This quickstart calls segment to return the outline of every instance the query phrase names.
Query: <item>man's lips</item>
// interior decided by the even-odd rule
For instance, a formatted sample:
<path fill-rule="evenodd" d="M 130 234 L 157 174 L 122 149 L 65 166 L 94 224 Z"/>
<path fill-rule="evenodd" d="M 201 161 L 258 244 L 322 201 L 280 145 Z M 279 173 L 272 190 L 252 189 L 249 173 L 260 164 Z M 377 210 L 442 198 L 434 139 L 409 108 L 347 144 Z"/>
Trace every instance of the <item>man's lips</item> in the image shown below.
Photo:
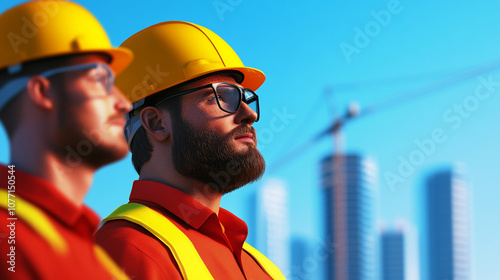
<path fill-rule="evenodd" d="M 235 137 L 235 139 L 241 141 L 250 143 L 255 144 L 255 137 L 253 133 L 244 133 Z"/>
<path fill-rule="evenodd" d="M 108 123 L 111 125 L 114 125 L 119 126 L 123 128 L 124 127 L 126 123 L 126 119 L 122 116 L 118 116 L 120 117 L 114 117 L 110 119 Z"/>

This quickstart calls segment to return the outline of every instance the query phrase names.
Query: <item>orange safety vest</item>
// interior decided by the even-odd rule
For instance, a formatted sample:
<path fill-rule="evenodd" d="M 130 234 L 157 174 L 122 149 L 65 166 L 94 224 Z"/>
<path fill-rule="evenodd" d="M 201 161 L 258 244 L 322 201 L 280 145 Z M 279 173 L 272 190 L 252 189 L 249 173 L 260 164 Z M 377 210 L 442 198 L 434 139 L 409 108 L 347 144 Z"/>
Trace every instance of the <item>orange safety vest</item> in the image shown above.
<path fill-rule="evenodd" d="M 194 246 L 187 236 L 168 219 L 164 216 L 156 211 L 144 205 L 136 203 L 129 203 L 119 207 L 112 213 L 104 219 L 102 223 L 112 220 L 122 219 L 140 225 L 154 235 L 168 247 L 172 253 L 178 265 L 184 280 L 214 280 Z M 260 266 L 275 280 L 285 280 L 285 278 L 279 269 L 270 260 L 257 250 L 245 242 L 242 248 L 256 259 Z"/>

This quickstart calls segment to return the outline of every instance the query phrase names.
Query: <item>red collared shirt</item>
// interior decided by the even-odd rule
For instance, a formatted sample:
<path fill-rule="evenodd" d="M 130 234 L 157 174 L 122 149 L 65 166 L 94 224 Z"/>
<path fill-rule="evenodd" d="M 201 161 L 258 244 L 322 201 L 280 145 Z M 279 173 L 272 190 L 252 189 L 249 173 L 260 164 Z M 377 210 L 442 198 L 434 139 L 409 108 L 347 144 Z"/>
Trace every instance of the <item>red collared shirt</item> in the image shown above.
<path fill-rule="evenodd" d="M 7 209 L 0 207 L 0 279 L 83 279 L 114 279 L 98 257 L 95 250 L 95 244 L 93 235 L 99 223 L 99 217 L 86 206 L 76 206 L 59 192 L 53 185 L 46 181 L 15 168 L 15 185 L 14 200 L 22 199 L 37 207 L 48 219 L 53 228 L 64 241 L 64 251 L 56 251 L 44 237 L 29 224 L 19 216 L 13 216 L 19 218 L 15 221 L 15 228 L 6 226 L 14 221 L 7 219 L 14 217 L 8 215 Z M 8 168 L 0 164 L 0 189 L 7 189 Z M 11 260 L 12 251 L 10 246 L 14 246 L 15 261 L 14 272 L 10 271 L 13 263 L 6 262 Z"/>
<path fill-rule="evenodd" d="M 157 211 L 173 222 L 192 242 L 214 279 L 229 279 L 233 280 L 254 279 L 272 279 L 251 256 L 242 249 L 243 244 L 247 236 L 248 231 L 246 223 L 226 210 L 221 208 L 218 215 L 198 202 L 193 198 L 179 190 L 160 183 L 144 180 L 134 181 L 133 188 L 130 197 L 130 202 L 143 204 Z M 115 260 L 125 271 L 131 279 L 174 279 L 183 280 L 175 260 L 168 247 L 139 225 L 123 220 L 114 220 L 106 223 L 97 231 L 96 240 Z"/>

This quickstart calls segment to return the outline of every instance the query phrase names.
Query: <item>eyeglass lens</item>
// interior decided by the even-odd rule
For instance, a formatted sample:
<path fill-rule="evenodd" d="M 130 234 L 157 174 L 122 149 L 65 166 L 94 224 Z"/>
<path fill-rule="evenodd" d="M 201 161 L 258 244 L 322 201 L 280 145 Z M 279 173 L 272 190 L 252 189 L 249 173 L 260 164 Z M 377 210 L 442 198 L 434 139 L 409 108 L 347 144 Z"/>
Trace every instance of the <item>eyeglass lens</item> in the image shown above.
<path fill-rule="evenodd" d="M 102 84 L 108 93 L 112 92 L 111 91 L 111 89 L 114 84 L 114 76 L 110 70 L 109 68 L 104 67 L 104 65 L 103 64 L 99 64 L 98 68 L 97 66 L 98 75 L 98 79 Z"/>
<path fill-rule="evenodd" d="M 40 75 L 46 78 L 66 72 L 88 70 L 86 69 L 96 68 L 97 73 L 96 73 L 98 80 L 104 87 L 109 94 L 114 83 L 114 75 L 106 64 L 98 63 L 92 63 L 90 64 L 85 64 L 69 66 L 56 68 L 47 70 L 41 73 Z"/>
<path fill-rule="evenodd" d="M 216 92 L 218 97 L 219 104 L 222 109 L 228 112 L 232 112 L 233 113 L 237 111 L 241 102 L 241 89 L 233 85 L 229 84 L 218 84 L 216 88 Z M 258 113 L 257 103 L 257 99 L 256 94 L 248 90 L 244 90 L 244 102 L 253 110 Z"/>
<path fill-rule="evenodd" d="M 259 115 L 259 111 L 258 104 L 257 96 L 253 91 L 245 90 L 244 91 L 244 102 L 255 112 Z"/>
<path fill-rule="evenodd" d="M 236 112 L 238 108 L 241 96 L 239 89 L 229 84 L 218 84 L 216 88 L 216 92 L 218 97 L 219 103 L 219 104 L 223 110 L 230 112 Z"/>

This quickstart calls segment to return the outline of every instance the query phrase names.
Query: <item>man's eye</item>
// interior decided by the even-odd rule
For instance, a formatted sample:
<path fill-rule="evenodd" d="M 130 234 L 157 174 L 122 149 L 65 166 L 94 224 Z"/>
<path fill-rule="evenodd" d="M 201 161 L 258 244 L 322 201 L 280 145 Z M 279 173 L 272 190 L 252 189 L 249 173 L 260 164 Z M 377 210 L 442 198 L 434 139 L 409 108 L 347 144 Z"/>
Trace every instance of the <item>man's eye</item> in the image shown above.
<path fill-rule="evenodd" d="M 101 73 L 100 72 L 97 76 L 97 81 L 107 90 L 108 90 L 110 81 L 110 77 L 109 79 L 108 75 Z"/>

